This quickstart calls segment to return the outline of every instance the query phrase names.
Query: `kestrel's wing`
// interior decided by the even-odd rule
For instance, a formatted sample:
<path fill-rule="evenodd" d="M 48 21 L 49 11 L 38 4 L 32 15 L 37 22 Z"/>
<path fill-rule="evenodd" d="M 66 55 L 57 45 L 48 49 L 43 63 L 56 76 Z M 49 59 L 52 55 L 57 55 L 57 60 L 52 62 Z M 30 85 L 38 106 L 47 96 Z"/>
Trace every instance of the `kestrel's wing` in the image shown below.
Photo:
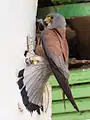
<path fill-rule="evenodd" d="M 19 78 L 18 83 L 19 89 L 20 89 L 23 102 L 26 107 L 31 113 L 36 110 L 38 113 L 39 115 L 40 113 L 40 109 L 42 109 L 43 101 L 43 91 L 46 83 L 50 75 L 50 71 L 49 66 L 47 61 L 41 57 L 42 60 L 35 65 L 33 64 L 30 65 L 25 67 L 25 69 L 21 70 L 18 75 Z"/>
<path fill-rule="evenodd" d="M 70 101 L 76 110 L 79 111 L 79 110 L 75 102 L 74 101 L 70 88 L 68 82 L 69 75 L 67 59 L 68 57 L 67 45 L 66 40 L 61 38 L 59 34 L 59 37 L 57 33 L 57 36 L 55 32 L 52 28 L 52 30 L 48 29 L 45 29 L 42 33 L 41 37 L 42 41 L 43 48 L 46 55 L 49 63 L 51 67 L 52 71 L 54 74 L 54 75 L 56 78 L 60 86 L 63 90 L 67 97 Z M 66 50 L 66 54 L 65 52 Z"/>

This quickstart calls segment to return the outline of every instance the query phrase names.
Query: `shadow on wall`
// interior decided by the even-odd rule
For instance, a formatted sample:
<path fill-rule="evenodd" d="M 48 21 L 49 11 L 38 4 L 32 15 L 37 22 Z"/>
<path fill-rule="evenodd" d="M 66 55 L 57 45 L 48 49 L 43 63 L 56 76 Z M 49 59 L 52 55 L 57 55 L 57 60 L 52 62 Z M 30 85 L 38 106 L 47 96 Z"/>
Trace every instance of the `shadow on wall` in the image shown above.
<path fill-rule="evenodd" d="M 69 44 L 70 56 L 71 58 L 74 57 L 77 59 L 88 59 L 86 60 L 90 59 L 90 16 L 86 16 L 82 17 L 73 17 L 69 19 L 66 18 L 66 21 L 68 25 L 67 28 L 67 33 L 66 31 L 67 35 L 65 36 L 67 36 L 68 44 Z"/>

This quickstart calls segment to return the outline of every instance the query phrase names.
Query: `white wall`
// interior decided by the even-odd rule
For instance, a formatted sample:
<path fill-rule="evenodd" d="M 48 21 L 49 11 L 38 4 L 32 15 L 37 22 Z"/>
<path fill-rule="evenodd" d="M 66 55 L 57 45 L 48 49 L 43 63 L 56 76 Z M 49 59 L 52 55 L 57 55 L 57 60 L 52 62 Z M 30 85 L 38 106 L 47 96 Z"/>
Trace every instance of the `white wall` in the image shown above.
<path fill-rule="evenodd" d="M 17 77 L 16 77 L 18 69 L 20 68 L 21 69 L 23 65 L 24 59 L 23 54 L 26 47 L 26 36 L 27 36 L 29 32 L 30 34 L 34 39 L 35 27 L 35 21 L 37 6 L 37 0 L 0 0 L 0 120 L 36 120 L 36 116 L 38 120 L 39 118 L 39 116 L 35 113 L 32 118 L 30 115 L 24 107 L 21 101 L 21 97 L 19 93 L 18 88 L 16 84 Z M 18 105 L 17 107 L 18 102 L 20 103 L 24 111 L 21 114 L 19 110 L 18 109 Z"/>

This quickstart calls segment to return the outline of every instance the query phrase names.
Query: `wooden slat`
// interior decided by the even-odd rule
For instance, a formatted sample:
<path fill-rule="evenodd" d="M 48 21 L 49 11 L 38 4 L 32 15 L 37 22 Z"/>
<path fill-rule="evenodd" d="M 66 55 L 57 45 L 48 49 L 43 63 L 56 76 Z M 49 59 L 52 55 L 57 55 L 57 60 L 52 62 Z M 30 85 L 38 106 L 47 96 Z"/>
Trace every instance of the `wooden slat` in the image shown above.
<path fill-rule="evenodd" d="M 75 99 L 76 98 L 89 97 L 90 97 L 90 92 L 87 91 L 90 91 L 90 84 L 82 84 L 84 85 L 74 86 L 71 87 L 72 93 Z M 62 90 L 58 87 L 53 87 L 52 90 L 52 98 L 53 102 L 55 100 L 62 100 Z M 66 97 L 65 99 L 67 99 Z"/>
<path fill-rule="evenodd" d="M 68 100 L 66 102 L 66 109 L 65 111 L 63 101 L 56 101 L 52 103 L 52 113 L 60 113 L 67 112 L 65 113 L 70 112 L 76 111 Z M 80 110 L 90 110 L 90 98 L 87 98 L 83 99 L 76 99 L 75 101 Z"/>
<path fill-rule="evenodd" d="M 71 87 L 72 93 L 78 106 L 81 111 L 88 110 L 90 110 L 90 91 L 89 93 L 90 89 L 90 69 L 86 69 L 84 70 L 74 70 L 70 71 L 70 74 L 69 83 L 73 86 Z M 64 109 L 64 105 L 62 99 L 62 90 L 60 89 L 58 84 L 54 76 L 52 75 L 49 80 L 52 86 L 52 120 L 63 120 L 61 119 L 66 120 L 84 120 L 84 116 L 79 114 L 73 114 L 72 116 L 72 113 L 76 111 L 73 107 L 69 101 L 70 100 L 66 100 L 66 110 Z M 64 115 L 61 114 L 64 113 Z M 66 97 L 65 99 L 67 99 Z M 68 114 L 69 113 L 71 114 Z M 58 114 L 60 115 L 57 115 Z"/>
<path fill-rule="evenodd" d="M 90 82 L 90 69 L 86 69 L 82 70 L 76 70 L 70 71 L 69 85 L 70 84 L 83 83 Z M 50 84 L 53 86 L 57 86 L 58 84 L 54 76 L 52 74 L 51 77 L 49 79 Z"/>
<path fill-rule="evenodd" d="M 77 113 L 72 114 L 74 113 L 66 114 L 61 115 L 61 114 L 56 115 L 56 114 L 52 116 L 52 120 L 90 120 L 90 112 L 84 112 L 83 114 Z"/>

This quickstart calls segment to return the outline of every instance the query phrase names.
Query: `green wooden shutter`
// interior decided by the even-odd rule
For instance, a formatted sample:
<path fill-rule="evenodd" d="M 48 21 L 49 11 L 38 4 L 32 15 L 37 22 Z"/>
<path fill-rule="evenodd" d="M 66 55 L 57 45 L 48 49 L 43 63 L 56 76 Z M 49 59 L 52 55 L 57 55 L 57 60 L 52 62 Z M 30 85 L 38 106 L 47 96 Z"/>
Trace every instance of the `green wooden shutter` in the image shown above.
<path fill-rule="evenodd" d="M 77 113 L 73 107 L 67 99 L 66 97 L 66 110 L 64 109 L 64 105 L 62 99 L 62 91 L 58 86 L 58 84 L 53 75 L 50 78 L 50 82 L 52 86 L 52 120 L 90 120 L 90 69 L 87 69 L 83 70 L 74 70 L 70 72 L 70 76 L 69 83 L 73 86 L 71 87 L 73 95 L 77 104 L 82 112 L 83 113 Z M 40 18 L 45 17 L 48 13 L 53 12 L 58 12 L 65 16 L 66 17 L 81 16 L 89 16 L 90 14 L 90 3 L 83 3 L 79 4 L 71 4 L 58 6 L 50 7 L 40 8 L 38 11 L 38 15 Z"/>
<path fill-rule="evenodd" d="M 48 13 L 52 12 L 56 12 L 60 13 L 66 17 L 67 18 L 69 18 L 75 16 L 89 16 L 90 14 L 90 3 L 83 3 L 79 4 L 73 4 L 61 5 L 49 7 L 41 8 L 38 9 L 38 17 L 41 18 L 45 17 Z"/>
<path fill-rule="evenodd" d="M 75 110 L 67 98 L 65 98 L 66 100 L 66 109 L 65 111 L 64 106 L 62 98 L 62 91 L 59 87 L 57 82 L 53 75 L 49 78 L 51 79 L 49 80 L 52 86 L 52 120 L 90 120 L 90 69 L 85 69 L 83 70 L 74 70 L 70 72 L 70 77 L 69 82 L 71 86 L 72 93 L 77 104 L 79 108 L 82 113 L 79 113 L 75 111 Z"/>

